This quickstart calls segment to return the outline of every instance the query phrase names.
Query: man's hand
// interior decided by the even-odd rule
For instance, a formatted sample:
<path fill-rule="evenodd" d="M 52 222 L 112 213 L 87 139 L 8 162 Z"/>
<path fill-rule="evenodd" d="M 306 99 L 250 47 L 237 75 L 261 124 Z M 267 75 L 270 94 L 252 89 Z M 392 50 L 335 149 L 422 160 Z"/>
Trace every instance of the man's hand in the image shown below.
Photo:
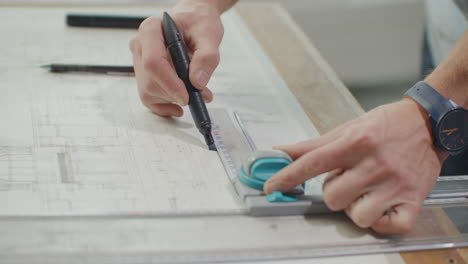
<path fill-rule="evenodd" d="M 265 192 L 286 191 L 320 174 L 329 172 L 323 187 L 324 201 L 331 210 L 345 210 L 349 217 L 359 226 L 365 228 L 370 227 L 379 233 L 392 234 L 408 232 L 412 226 L 425 198 L 431 190 L 439 174 L 442 162 L 446 154 L 433 146 L 427 115 L 422 108 L 409 98 L 399 102 L 379 107 L 354 120 L 347 122 L 319 138 L 287 146 L 277 147 L 292 156 L 295 161 L 270 179 L 265 185 Z"/>
<path fill-rule="evenodd" d="M 188 94 L 184 84 L 177 75 L 173 67 L 170 56 L 166 50 L 162 28 L 162 18 L 153 15 L 141 23 L 137 36 L 130 43 L 130 48 L 133 54 L 133 60 L 140 98 L 144 105 L 157 114 L 163 116 L 180 116 L 184 114 L 181 106 L 188 104 Z M 181 2 L 169 12 L 183 35 L 191 57 L 190 72 L 190 80 L 195 87 L 200 90 L 205 100 L 209 103 L 213 97 L 212 93 L 206 86 L 220 60 L 219 47 L 223 34 L 223 27 L 219 16 L 223 10 L 216 1 L 200 0 L 186 0 Z"/>
<path fill-rule="evenodd" d="M 264 189 L 267 194 L 277 190 L 286 191 L 322 173 L 328 173 L 323 188 L 325 202 L 331 210 L 344 210 L 359 227 L 370 227 L 379 233 L 396 234 L 408 232 L 414 223 L 424 200 L 432 188 L 440 172 L 442 162 L 449 155 L 444 151 L 434 147 L 427 112 L 413 100 L 406 98 L 401 101 L 379 107 L 350 122 L 345 123 L 319 138 L 289 146 L 278 147 L 291 155 L 295 161 L 272 177 L 265 185 Z M 468 31 L 467 29 L 447 58 L 424 80 L 440 93 L 463 107 L 468 108 Z"/>

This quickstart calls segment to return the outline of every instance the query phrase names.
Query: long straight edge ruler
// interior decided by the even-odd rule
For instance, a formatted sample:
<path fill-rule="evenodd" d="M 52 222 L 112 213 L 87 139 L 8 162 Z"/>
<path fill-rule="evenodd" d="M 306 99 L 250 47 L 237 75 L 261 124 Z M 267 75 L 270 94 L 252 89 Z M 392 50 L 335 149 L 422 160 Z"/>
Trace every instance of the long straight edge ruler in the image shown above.
<path fill-rule="evenodd" d="M 219 250 L 212 252 L 205 252 L 201 253 L 193 252 L 182 252 L 166 254 L 159 254 L 148 252 L 149 251 L 125 255 L 124 252 L 116 252 L 116 254 L 108 254 L 112 252 L 92 257 L 84 255 L 75 256 L 77 261 L 72 260 L 65 254 L 60 254 L 54 258 L 44 258 L 40 256 L 26 256 L 20 260 L 9 258 L 1 258 L 0 263 L 18 264 L 29 263 L 49 263 L 53 264 L 62 263 L 73 264 L 77 263 L 84 264 L 112 264 L 116 263 L 125 264 L 146 264 L 150 263 L 167 264 L 171 264 L 194 263 L 198 264 L 211 263 L 229 263 L 256 262 L 284 260 L 293 260 L 317 258 L 330 257 L 338 257 L 379 254 L 425 250 L 443 249 L 468 246 L 468 236 L 461 237 L 450 237 L 438 240 L 432 239 L 414 239 L 407 241 L 393 241 L 383 240 L 372 243 L 359 243 L 348 245 L 332 245 L 304 247 L 281 247 L 257 249 L 249 248 L 238 250 L 227 251 Z"/>
<path fill-rule="evenodd" d="M 430 206 L 431 205 L 449 205 L 447 206 L 454 205 L 464 203 L 468 203 L 468 175 L 460 175 L 456 176 L 440 176 L 437 181 L 433 189 L 423 204 Z"/>

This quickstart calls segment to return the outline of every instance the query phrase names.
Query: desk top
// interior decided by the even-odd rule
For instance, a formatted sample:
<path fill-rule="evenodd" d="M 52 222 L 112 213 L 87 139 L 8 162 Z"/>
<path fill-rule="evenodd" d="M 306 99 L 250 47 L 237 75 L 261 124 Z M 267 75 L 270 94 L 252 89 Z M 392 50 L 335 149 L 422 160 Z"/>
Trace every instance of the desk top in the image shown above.
<path fill-rule="evenodd" d="M 279 5 L 242 3 L 237 6 L 237 10 L 253 32 L 258 41 L 272 61 L 305 111 L 320 133 L 324 133 L 345 121 L 355 118 L 364 112 L 362 108 L 349 91 L 339 79 L 336 74 L 326 62 L 312 43 L 292 19 L 284 8 Z M 468 248 L 454 249 L 410 252 L 400 254 L 406 263 L 468 263 Z M 442 232 L 448 234 L 458 233 L 457 229 L 441 208 L 427 208 L 422 211 L 420 217 L 433 217 L 445 226 L 454 227 Z M 409 236 L 420 232 L 429 233 L 433 231 L 418 226 Z M 319 101 L 311 99 L 321 97 Z"/>

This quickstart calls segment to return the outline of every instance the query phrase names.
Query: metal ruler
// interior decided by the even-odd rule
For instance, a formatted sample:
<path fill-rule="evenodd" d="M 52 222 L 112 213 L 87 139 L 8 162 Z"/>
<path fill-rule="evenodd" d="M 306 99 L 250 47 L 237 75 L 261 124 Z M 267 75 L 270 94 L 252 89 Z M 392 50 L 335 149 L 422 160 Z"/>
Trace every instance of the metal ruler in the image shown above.
<path fill-rule="evenodd" d="M 458 176 L 440 176 L 437 181 L 432 191 L 429 195 L 425 201 L 425 205 L 449 205 L 464 204 L 468 204 L 468 175 L 460 175 Z"/>
<path fill-rule="evenodd" d="M 239 124 L 232 122 L 228 112 L 222 109 L 210 109 L 210 115 L 213 122 L 212 132 L 218 154 L 222 162 L 228 176 L 232 182 L 235 181 L 238 176 L 239 169 L 245 156 L 250 154 L 252 150 L 246 141 L 246 138 L 239 133 L 240 129 Z"/>

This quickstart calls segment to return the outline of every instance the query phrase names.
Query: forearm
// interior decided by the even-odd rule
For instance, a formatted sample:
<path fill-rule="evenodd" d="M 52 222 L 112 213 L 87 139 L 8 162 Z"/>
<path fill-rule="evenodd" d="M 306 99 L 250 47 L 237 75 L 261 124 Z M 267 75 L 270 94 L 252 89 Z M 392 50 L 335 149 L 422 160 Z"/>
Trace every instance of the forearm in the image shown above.
<path fill-rule="evenodd" d="M 465 108 L 468 108 L 468 29 L 462 36 L 446 59 L 425 79 L 426 82 L 447 98 L 452 100 Z"/>

